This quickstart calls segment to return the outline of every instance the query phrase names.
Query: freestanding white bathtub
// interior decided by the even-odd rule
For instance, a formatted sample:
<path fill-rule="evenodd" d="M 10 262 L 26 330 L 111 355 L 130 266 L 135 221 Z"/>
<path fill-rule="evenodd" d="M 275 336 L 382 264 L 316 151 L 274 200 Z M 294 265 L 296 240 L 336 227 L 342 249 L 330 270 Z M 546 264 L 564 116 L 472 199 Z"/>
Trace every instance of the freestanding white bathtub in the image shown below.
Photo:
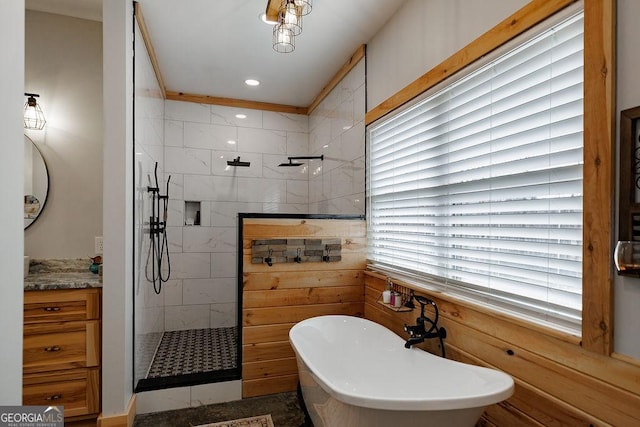
<path fill-rule="evenodd" d="M 293 326 L 289 334 L 290 341 L 296 354 L 302 394 L 308 411 L 315 427 L 413 427 L 451 427 L 474 426 L 487 406 L 505 400 L 513 394 L 514 383 L 512 378 L 503 372 L 441 358 L 417 348 L 406 349 L 402 338 L 375 322 L 351 316 L 332 315 L 311 318 L 300 322 Z"/>

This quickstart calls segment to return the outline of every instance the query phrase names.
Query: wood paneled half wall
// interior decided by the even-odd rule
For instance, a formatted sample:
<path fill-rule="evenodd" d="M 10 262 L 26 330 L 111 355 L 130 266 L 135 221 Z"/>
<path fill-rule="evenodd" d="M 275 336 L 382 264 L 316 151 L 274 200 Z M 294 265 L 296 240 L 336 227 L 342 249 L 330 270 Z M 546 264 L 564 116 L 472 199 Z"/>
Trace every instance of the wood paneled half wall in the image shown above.
<path fill-rule="evenodd" d="M 240 214 L 240 235 L 242 251 L 242 372 L 244 398 L 295 390 L 298 382 L 296 360 L 288 339 L 288 332 L 295 323 L 314 316 L 331 314 L 364 315 L 364 271 L 366 264 L 366 224 L 363 218 L 334 216 L 330 217 L 308 216 L 303 217 L 247 216 Z M 341 259 L 336 262 L 288 262 L 274 263 L 270 266 L 265 263 L 252 263 L 252 242 L 257 240 L 280 239 L 335 239 L 341 239 Z"/>
<path fill-rule="evenodd" d="M 584 349 L 577 340 L 542 327 L 440 292 L 429 291 L 393 277 L 393 282 L 415 290 L 417 295 L 427 296 L 438 304 L 440 315 L 439 325 L 447 330 L 445 342 L 447 358 L 463 362 L 499 369 L 511 375 L 516 383 L 514 395 L 508 400 L 488 407 L 478 425 L 484 427 L 520 426 L 525 427 L 557 426 L 586 427 L 615 426 L 623 427 L 640 426 L 640 365 Z M 403 330 L 404 324 L 414 324 L 419 311 L 397 313 L 375 303 L 387 285 L 387 277 L 375 272 L 366 272 L 365 277 L 365 317 L 385 326 L 404 338 L 409 337 Z M 437 339 L 418 346 L 439 356 Z"/>

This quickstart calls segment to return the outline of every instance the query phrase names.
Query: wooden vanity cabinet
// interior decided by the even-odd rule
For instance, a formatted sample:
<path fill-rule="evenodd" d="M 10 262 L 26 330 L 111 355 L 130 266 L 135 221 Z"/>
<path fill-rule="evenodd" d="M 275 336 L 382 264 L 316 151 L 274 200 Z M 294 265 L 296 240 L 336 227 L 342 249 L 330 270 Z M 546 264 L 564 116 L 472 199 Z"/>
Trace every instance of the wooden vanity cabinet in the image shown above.
<path fill-rule="evenodd" d="M 64 406 L 65 421 L 96 416 L 100 413 L 100 364 L 101 348 L 100 325 L 101 319 L 100 308 L 101 290 L 97 288 L 81 289 L 44 290 L 26 291 L 24 298 L 23 386 L 23 405 L 57 405 Z"/>

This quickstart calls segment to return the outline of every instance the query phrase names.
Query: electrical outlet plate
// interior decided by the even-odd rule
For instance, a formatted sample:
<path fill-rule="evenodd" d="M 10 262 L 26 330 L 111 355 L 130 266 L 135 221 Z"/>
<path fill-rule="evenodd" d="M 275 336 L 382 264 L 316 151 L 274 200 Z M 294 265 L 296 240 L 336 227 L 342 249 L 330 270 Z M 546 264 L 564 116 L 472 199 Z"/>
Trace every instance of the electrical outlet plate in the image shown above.
<path fill-rule="evenodd" d="M 94 248 L 95 255 L 103 255 L 103 237 L 101 236 L 96 236 L 94 241 L 95 249 Z"/>

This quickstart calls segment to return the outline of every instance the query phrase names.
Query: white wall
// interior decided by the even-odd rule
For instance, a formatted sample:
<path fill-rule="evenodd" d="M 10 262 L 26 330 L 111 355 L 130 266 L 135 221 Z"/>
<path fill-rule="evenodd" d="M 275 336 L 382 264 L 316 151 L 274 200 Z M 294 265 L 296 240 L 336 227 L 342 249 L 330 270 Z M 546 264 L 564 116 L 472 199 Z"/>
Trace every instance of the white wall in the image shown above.
<path fill-rule="evenodd" d="M 328 214 L 356 214 L 363 215 L 365 211 L 365 128 L 364 124 L 365 106 L 365 82 L 366 60 L 361 60 L 342 80 L 317 107 L 309 117 L 309 155 L 325 155 L 321 168 L 310 169 L 309 182 L 309 213 Z"/>
<path fill-rule="evenodd" d="M 526 4 L 529 0 L 427 0 L 409 0 L 367 44 L 367 109 L 370 110 L 491 28 Z"/>
<path fill-rule="evenodd" d="M 104 244 L 102 347 L 102 412 L 105 417 L 121 414 L 125 411 L 132 395 L 133 377 L 133 233 L 133 118 L 132 104 L 133 94 L 132 32 L 132 2 L 125 0 L 103 1 L 103 54 L 104 96 L 104 167 L 108 177 L 103 184 L 103 216 Z"/>
<path fill-rule="evenodd" d="M 0 139 L 3 143 L 0 159 L 0 180 L 3 184 L 1 193 L 3 200 L 0 206 L 0 268 L 2 275 L 2 283 L 0 289 L 0 405 L 20 405 L 22 401 L 22 381 L 23 285 L 22 261 L 23 251 L 23 186 L 24 162 L 22 110 L 25 100 L 24 95 L 24 0 L 0 1 L 0 41 L 0 55 L 3 65 L 0 70 Z"/>
<path fill-rule="evenodd" d="M 640 3 L 636 0 L 618 0 L 617 47 L 617 122 L 620 116 L 618 112 L 630 108 L 640 106 L 640 84 L 638 84 L 640 65 L 640 55 L 638 55 L 638 40 L 640 40 L 640 28 L 637 22 L 637 18 L 640 14 Z M 620 276 L 616 275 L 614 292 L 615 298 L 615 308 L 614 341 L 615 351 L 627 355 L 640 359 L 640 340 L 637 333 L 640 329 L 640 279 Z M 619 122 L 617 128 L 618 142 L 619 140 Z"/>
<path fill-rule="evenodd" d="M 24 130 L 43 154 L 49 173 L 49 195 L 43 213 L 25 232 L 25 254 L 35 258 L 84 258 L 94 255 L 94 236 L 102 236 L 102 169 L 103 165 L 102 140 L 102 26 L 99 22 L 28 10 L 26 14 L 25 59 L 25 91 L 41 94 L 39 98 L 47 122 L 44 130 Z"/>

